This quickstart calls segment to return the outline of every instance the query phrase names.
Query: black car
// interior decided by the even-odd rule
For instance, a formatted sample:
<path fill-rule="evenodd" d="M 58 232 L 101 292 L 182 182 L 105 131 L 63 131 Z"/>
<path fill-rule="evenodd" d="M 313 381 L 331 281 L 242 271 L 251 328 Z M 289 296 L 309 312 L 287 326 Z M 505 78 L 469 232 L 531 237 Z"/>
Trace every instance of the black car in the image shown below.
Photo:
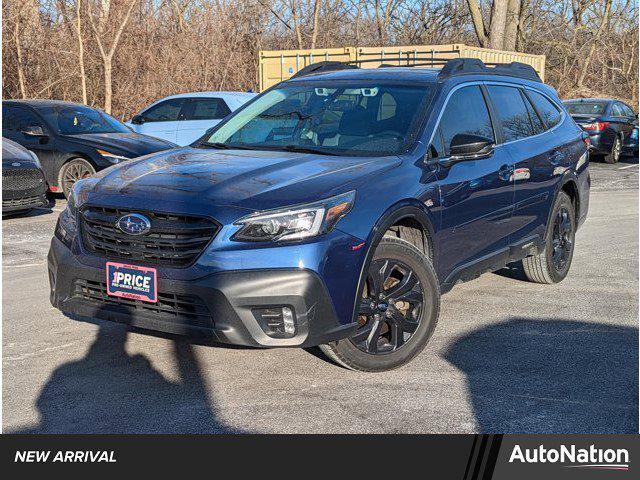
<path fill-rule="evenodd" d="M 50 190 L 54 192 L 62 191 L 67 196 L 72 185 L 79 179 L 89 177 L 97 171 L 129 159 L 175 147 L 171 142 L 136 133 L 114 118 L 99 110 L 80 104 L 51 100 L 11 100 L 3 102 L 3 136 L 16 142 L 35 153 L 40 160 Z"/>
<path fill-rule="evenodd" d="M 632 108 L 626 104 L 618 100 L 594 98 L 574 99 L 563 101 L 572 118 L 590 135 L 592 153 L 603 157 L 607 163 L 618 163 L 624 147 L 632 136 L 637 117 Z"/>
<path fill-rule="evenodd" d="M 9 139 L 2 138 L 2 213 L 15 213 L 29 210 L 36 207 L 48 206 L 49 202 L 46 197 L 46 182 L 38 159 L 35 154 Z"/>

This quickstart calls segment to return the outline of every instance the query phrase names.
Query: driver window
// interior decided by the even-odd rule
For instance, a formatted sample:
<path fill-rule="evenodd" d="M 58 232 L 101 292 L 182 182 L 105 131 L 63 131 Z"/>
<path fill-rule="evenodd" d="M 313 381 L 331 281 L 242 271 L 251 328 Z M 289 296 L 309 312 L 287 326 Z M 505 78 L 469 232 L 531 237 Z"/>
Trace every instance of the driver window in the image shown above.
<path fill-rule="evenodd" d="M 439 127 L 442 133 L 445 153 L 448 157 L 450 153 L 450 147 L 452 139 L 459 134 L 466 134 L 484 137 L 495 143 L 495 137 L 491 121 L 485 100 L 482 92 L 479 86 L 475 85 L 458 89 L 451 95 L 441 118 Z"/>
<path fill-rule="evenodd" d="M 30 127 L 34 127 L 38 126 L 42 128 L 46 131 L 45 127 L 40 119 L 33 113 L 26 108 L 14 107 L 10 107 L 7 112 L 9 114 L 3 118 L 3 129 L 16 130 L 14 131 L 20 132 Z"/>
<path fill-rule="evenodd" d="M 176 121 L 179 119 L 180 112 L 184 103 L 184 99 L 169 99 L 151 107 L 142 114 L 142 115 L 146 122 Z"/>

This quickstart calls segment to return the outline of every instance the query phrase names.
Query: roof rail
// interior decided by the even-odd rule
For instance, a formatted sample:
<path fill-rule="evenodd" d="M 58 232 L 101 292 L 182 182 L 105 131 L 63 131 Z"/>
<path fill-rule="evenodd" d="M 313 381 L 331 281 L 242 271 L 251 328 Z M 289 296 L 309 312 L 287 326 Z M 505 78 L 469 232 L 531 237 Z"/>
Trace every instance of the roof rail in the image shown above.
<path fill-rule="evenodd" d="M 538 74 L 532 66 L 518 62 L 512 62 L 507 64 L 501 63 L 484 63 L 482 60 L 473 58 L 460 58 L 449 60 L 443 67 L 438 75 L 438 80 L 443 80 L 452 76 L 474 74 L 489 74 L 511 76 L 539 82 L 543 82 Z"/>
<path fill-rule="evenodd" d="M 340 70 L 349 69 L 355 69 L 360 68 L 357 66 L 350 63 L 337 61 L 321 61 L 304 67 L 290 78 L 295 78 L 321 72 Z"/>
<path fill-rule="evenodd" d="M 512 76 L 539 82 L 543 82 L 532 66 L 520 62 L 502 63 L 484 63 L 481 59 L 471 58 L 460 58 L 448 60 L 433 58 L 427 59 L 420 57 L 410 58 L 414 62 L 404 65 L 381 64 L 378 68 L 399 67 L 442 67 L 438 75 L 439 81 L 458 75 L 482 74 Z M 356 64 L 374 61 L 379 62 L 379 59 L 371 59 L 346 62 L 336 61 L 321 61 L 304 67 L 290 78 L 295 78 L 313 74 L 331 71 L 361 68 Z"/>

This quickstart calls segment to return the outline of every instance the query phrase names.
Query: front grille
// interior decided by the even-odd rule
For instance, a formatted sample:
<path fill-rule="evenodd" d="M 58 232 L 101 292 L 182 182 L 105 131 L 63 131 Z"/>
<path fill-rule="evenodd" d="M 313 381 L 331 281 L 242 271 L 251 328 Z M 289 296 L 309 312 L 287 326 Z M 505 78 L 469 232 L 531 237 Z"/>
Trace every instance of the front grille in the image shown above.
<path fill-rule="evenodd" d="M 38 196 L 18 199 L 2 200 L 2 208 L 30 208 L 42 206 L 47 205 L 46 198 L 42 195 Z"/>
<path fill-rule="evenodd" d="M 14 198 L 18 196 L 25 197 L 33 197 L 37 196 L 45 191 L 45 181 L 42 172 L 37 169 L 12 169 L 8 168 L 3 170 L 2 175 L 2 183 L 3 197 L 8 196 Z"/>
<path fill-rule="evenodd" d="M 160 320 L 167 321 L 178 320 L 189 325 L 210 328 L 214 325 L 209 309 L 199 296 L 158 292 L 156 303 L 151 303 L 119 297 L 108 296 L 106 283 L 77 279 L 74 285 L 74 296 L 107 309 L 111 307 L 116 312 L 132 315 L 138 313 L 150 315 Z"/>
<path fill-rule="evenodd" d="M 208 218 L 150 212 L 141 212 L 130 210 L 89 206 L 82 211 L 82 237 L 85 248 L 89 251 L 109 258 L 145 262 L 153 265 L 183 267 L 192 263 L 203 251 L 219 230 L 218 224 Z M 131 213 L 140 213 L 149 218 L 151 225 L 149 233 L 139 236 L 130 235 L 122 232 L 115 224 L 123 216 Z"/>

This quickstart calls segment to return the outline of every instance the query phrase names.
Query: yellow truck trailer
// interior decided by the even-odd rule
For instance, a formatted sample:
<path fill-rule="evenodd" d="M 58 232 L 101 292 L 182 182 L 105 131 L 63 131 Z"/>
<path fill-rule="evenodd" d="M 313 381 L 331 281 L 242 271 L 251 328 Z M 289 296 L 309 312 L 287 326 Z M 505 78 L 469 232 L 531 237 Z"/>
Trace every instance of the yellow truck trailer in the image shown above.
<path fill-rule="evenodd" d="M 289 78 L 305 66 L 322 61 L 333 61 L 352 62 L 363 68 L 376 68 L 382 64 L 402 66 L 410 65 L 440 67 L 448 60 L 459 58 L 477 58 L 488 64 L 518 62 L 532 65 L 544 82 L 545 56 L 511 51 L 503 51 L 458 44 L 440 45 L 399 46 L 389 47 L 352 47 L 297 50 L 259 51 L 259 86 L 261 91 Z"/>

